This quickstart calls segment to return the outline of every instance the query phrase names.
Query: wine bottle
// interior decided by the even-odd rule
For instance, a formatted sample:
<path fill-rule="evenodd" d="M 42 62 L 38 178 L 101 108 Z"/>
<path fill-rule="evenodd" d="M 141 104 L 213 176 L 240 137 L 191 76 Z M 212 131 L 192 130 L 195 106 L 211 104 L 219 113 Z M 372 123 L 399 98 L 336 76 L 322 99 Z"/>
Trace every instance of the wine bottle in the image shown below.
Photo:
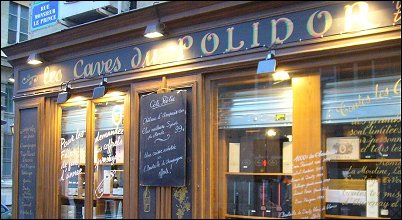
<path fill-rule="evenodd" d="M 117 177 L 115 175 L 113 182 L 113 192 L 112 190 L 113 195 L 119 195 L 119 188 L 118 190 L 119 186 L 119 185 Z"/>

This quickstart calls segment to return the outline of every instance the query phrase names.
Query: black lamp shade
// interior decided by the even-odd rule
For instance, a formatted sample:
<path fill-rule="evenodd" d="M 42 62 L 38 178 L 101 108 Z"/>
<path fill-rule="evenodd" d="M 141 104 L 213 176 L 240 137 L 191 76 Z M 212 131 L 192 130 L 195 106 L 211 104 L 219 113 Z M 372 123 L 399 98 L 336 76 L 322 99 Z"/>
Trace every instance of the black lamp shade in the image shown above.
<path fill-rule="evenodd" d="M 265 60 L 261 61 L 258 63 L 257 74 L 270 73 L 274 73 L 276 71 L 276 67 L 277 63 L 275 59 L 267 59 L 269 60 Z"/>
<path fill-rule="evenodd" d="M 92 98 L 94 99 L 102 97 L 106 94 L 106 86 L 98 86 L 100 87 L 95 87 L 93 92 L 93 96 Z"/>
<path fill-rule="evenodd" d="M 58 95 L 57 100 L 57 104 L 61 104 L 66 102 L 70 97 L 70 93 L 66 91 L 62 91 L 64 92 L 60 92 Z"/>

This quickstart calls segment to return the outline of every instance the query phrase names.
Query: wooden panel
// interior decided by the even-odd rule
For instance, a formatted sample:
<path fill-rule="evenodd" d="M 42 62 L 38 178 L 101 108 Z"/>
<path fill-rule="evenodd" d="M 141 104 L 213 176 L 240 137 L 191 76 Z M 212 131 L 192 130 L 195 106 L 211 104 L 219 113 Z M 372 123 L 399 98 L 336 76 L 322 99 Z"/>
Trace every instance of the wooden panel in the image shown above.
<path fill-rule="evenodd" d="M 13 155 L 13 180 L 14 184 L 13 191 L 13 198 L 12 217 L 17 218 L 19 209 L 18 205 L 19 187 L 21 187 L 19 184 L 19 172 L 20 154 L 19 156 L 20 148 L 20 130 L 21 116 L 20 111 L 25 109 L 36 108 L 37 110 L 37 118 L 32 120 L 37 120 L 37 128 L 36 133 L 37 137 L 36 148 L 37 157 L 36 166 L 37 164 L 36 171 L 36 218 L 43 218 L 44 214 L 44 198 L 43 200 L 44 186 L 43 180 L 44 176 L 43 172 L 44 156 L 43 158 L 44 151 L 43 144 L 44 146 L 43 132 L 42 127 L 43 129 L 44 102 L 44 98 L 38 98 L 17 102 L 15 110 L 16 114 L 15 121 L 15 137 Z"/>
<path fill-rule="evenodd" d="M 292 129 L 293 139 L 293 151 L 294 171 L 292 189 L 293 198 L 292 200 L 293 214 L 292 218 L 321 218 L 321 213 L 322 195 L 321 184 L 315 184 L 308 186 L 307 183 L 314 183 L 322 182 L 322 170 L 320 157 L 314 157 L 321 149 L 321 116 L 320 79 L 320 75 L 307 75 L 298 77 L 292 78 L 293 98 L 293 125 Z M 313 162 L 312 165 L 305 166 L 311 162 Z M 311 170 L 311 172 L 306 171 Z"/>
<path fill-rule="evenodd" d="M 136 208 L 131 208 L 130 217 L 133 218 L 138 218 L 138 214 L 139 202 L 138 170 L 139 154 L 139 140 L 138 136 L 139 128 L 138 124 L 139 116 L 138 112 L 140 108 L 139 103 L 140 94 L 157 91 L 160 87 L 160 80 L 155 81 L 150 81 L 132 84 L 131 87 L 131 92 L 133 101 L 131 105 L 132 112 L 136 112 L 131 118 L 131 140 L 130 142 L 133 147 L 130 159 L 132 168 L 130 171 L 130 191 L 131 206 Z M 199 112 L 202 112 L 202 108 L 197 103 L 202 99 L 197 95 L 201 89 L 197 86 L 200 76 L 186 76 L 182 77 L 169 79 L 168 87 L 172 89 L 177 89 L 189 87 L 192 87 L 192 97 L 193 101 L 192 116 L 192 139 L 197 141 L 192 142 L 193 152 L 201 152 L 199 141 L 199 133 L 203 131 L 197 123 L 200 116 Z M 192 157 L 192 183 L 193 187 L 192 194 L 192 214 L 193 218 L 202 213 L 198 204 L 200 204 L 200 195 L 202 176 L 202 169 L 199 168 L 201 163 L 200 157 Z M 156 218 L 171 218 L 172 214 L 171 212 L 172 188 L 170 187 L 156 187 Z"/>

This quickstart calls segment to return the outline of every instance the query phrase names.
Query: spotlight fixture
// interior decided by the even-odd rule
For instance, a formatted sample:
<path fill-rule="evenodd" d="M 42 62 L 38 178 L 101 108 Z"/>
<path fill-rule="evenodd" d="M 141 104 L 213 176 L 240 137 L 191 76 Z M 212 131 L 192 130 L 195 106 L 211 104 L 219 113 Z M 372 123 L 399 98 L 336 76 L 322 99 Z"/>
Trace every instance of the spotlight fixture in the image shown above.
<path fill-rule="evenodd" d="M 102 77 L 102 80 L 99 86 L 94 88 L 93 94 L 92 98 L 94 99 L 102 97 L 106 94 L 107 90 L 106 86 L 107 84 L 107 79 L 104 74 Z"/>
<path fill-rule="evenodd" d="M 164 36 L 164 32 L 165 24 L 161 23 L 159 14 L 158 7 L 156 4 L 158 2 L 155 2 L 154 5 L 156 11 L 157 19 L 158 19 L 157 22 L 153 22 L 150 24 L 148 24 L 144 33 L 144 37 L 151 38 L 155 38 Z"/>
<path fill-rule="evenodd" d="M 162 24 L 158 22 L 154 22 L 148 25 L 147 26 L 144 35 L 144 37 L 151 38 L 156 38 L 164 36 L 163 34 L 164 24 L 162 27 Z"/>
<path fill-rule="evenodd" d="M 268 54 L 265 60 L 261 61 L 258 63 L 257 74 L 272 73 L 273 73 L 276 71 L 276 67 L 277 63 L 274 57 L 275 56 L 275 52 L 274 50 L 269 53 Z"/>
<path fill-rule="evenodd" d="M 62 92 L 59 93 L 57 99 L 57 104 L 61 104 L 64 103 L 70 98 L 71 94 L 70 95 L 71 85 L 69 80 L 68 82 L 64 82 L 61 84 Z M 64 84 L 64 89 L 63 87 Z"/>
<path fill-rule="evenodd" d="M 43 63 L 43 60 L 39 54 L 35 53 L 31 53 L 28 58 L 27 61 L 28 64 L 33 65 L 37 65 Z"/>
<path fill-rule="evenodd" d="M 14 77 L 14 73 L 12 73 L 8 80 L 9 82 L 14 83 L 15 81 Z"/>

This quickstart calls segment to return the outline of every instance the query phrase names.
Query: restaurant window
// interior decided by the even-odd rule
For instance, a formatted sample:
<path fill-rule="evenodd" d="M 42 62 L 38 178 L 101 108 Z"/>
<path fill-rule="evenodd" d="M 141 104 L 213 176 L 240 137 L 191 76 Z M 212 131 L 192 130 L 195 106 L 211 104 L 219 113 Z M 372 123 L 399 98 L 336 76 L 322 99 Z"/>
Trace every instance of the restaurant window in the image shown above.
<path fill-rule="evenodd" d="M 291 184 L 292 166 L 292 120 L 293 94 L 290 80 L 276 84 L 266 80 L 269 78 L 247 81 L 226 82 L 218 84 L 218 146 L 220 158 L 218 163 L 220 180 L 219 189 L 220 218 L 239 218 L 257 217 L 278 218 L 282 217 L 281 213 L 292 212 L 292 188 Z"/>
<path fill-rule="evenodd" d="M 3 137 L 2 162 L 1 167 L 2 165 L 2 177 L 6 177 L 11 178 L 12 176 L 12 162 L 13 142 L 13 136 L 11 133 L 5 132 Z"/>
<path fill-rule="evenodd" d="M 350 218 L 354 217 L 385 218 L 400 219 L 401 215 L 401 90 L 401 75 L 400 56 L 396 57 L 368 60 L 320 68 L 322 87 L 322 127 L 323 137 L 322 142 L 326 156 L 325 160 L 326 170 L 325 202 L 326 208 L 325 214 L 327 218 L 337 217 Z"/>
<path fill-rule="evenodd" d="M 95 103 L 95 113 L 94 168 L 94 197 L 93 218 L 114 218 L 119 219 L 123 218 L 124 173 L 124 155 L 128 153 L 124 151 L 124 96 L 120 96 L 110 101 Z"/>
<path fill-rule="evenodd" d="M 29 11 L 28 7 L 26 7 L 22 5 L 10 1 L 9 15 L 8 34 L 8 44 L 12 44 L 17 43 L 28 40 L 28 29 Z"/>
<path fill-rule="evenodd" d="M 6 87 L 6 91 L 4 91 L 8 94 L 5 97 L 5 102 L 6 108 L 5 112 L 8 112 L 12 113 L 14 112 L 14 108 L 13 93 L 13 84 L 7 84 L 5 85 Z"/>
<path fill-rule="evenodd" d="M 85 179 L 86 161 L 86 124 L 87 104 L 76 106 L 62 107 L 61 136 L 60 172 L 60 190 L 59 201 L 61 206 L 60 211 L 60 218 L 65 219 L 82 219 L 85 215 L 84 205 L 86 181 Z"/>

